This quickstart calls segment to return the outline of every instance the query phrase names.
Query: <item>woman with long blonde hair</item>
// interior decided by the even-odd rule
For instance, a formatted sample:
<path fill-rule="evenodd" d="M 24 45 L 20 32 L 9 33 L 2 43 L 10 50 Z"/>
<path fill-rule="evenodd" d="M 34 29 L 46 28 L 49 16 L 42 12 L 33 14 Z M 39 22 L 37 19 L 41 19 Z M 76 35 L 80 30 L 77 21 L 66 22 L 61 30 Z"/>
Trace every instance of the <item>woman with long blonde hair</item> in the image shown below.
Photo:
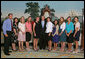
<path fill-rule="evenodd" d="M 61 44 L 61 49 L 59 50 L 63 52 L 65 47 L 66 37 L 65 31 L 66 23 L 64 22 L 64 18 L 62 16 L 60 19 L 59 25 L 60 23 L 59 33 L 60 39 L 59 40 Z"/>
<path fill-rule="evenodd" d="M 24 51 L 23 43 L 25 42 L 25 21 L 24 16 L 22 16 L 18 25 L 19 31 L 18 39 L 19 43 L 18 42 L 19 46 L 19 51 Z"/>

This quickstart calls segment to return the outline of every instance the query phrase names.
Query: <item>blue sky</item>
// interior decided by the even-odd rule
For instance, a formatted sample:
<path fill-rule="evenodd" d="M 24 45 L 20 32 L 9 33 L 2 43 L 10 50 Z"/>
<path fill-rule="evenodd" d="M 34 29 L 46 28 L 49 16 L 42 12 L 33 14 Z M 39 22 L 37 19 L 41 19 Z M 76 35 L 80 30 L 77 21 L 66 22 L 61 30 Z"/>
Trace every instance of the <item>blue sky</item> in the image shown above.
<path fill-rule="evenodd" d="M 40 9 L 44 7 L 45 4 L 48 4 L 50 7 L 51 8 L 55 9 L 55 16 L 59 17 L 64 16 L 62 17 L 66 17 L 68 13 L 70 10 L 74 10 L 78 13 L 81 14 L 82 12 L 82 8 L 84 8 L 84 1 L 1 1 L 1 8 L 2 16 L 0 17 L 5 17 L 9 14 L 7 13 L 13 13 L 14 17 L 18 17 L 25 16 L 26 19 L 29 15 L 30 14 L 24 14 L 24 12 L 26 8 L 26 7 L 25 3 L 30 2 L 38 2 L 40 7 Z"/>

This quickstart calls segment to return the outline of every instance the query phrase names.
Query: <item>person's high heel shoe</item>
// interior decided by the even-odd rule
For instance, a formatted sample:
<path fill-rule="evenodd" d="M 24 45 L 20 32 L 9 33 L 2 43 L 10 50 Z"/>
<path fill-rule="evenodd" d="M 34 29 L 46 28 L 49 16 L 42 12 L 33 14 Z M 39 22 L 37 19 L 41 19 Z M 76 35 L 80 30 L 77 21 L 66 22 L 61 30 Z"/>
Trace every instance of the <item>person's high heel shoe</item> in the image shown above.
<path fill-rule="evenodd" d="M 16 49 L 12 49 L 12 51 L 18 51 Z"/>
<path fill-rule="evenodd" d="M 83 49 L 85 48 L 81 48 L 81 51 L 85 50 Z"/>
<path fill-rule="evenodd" d="M 36 51 L 38 50 L 34 48 L 34 51 Z"/>
<path fill-rule="evenodd" d="M 48 49 L 49 53 L 51 50 L 52 49 Z"/>

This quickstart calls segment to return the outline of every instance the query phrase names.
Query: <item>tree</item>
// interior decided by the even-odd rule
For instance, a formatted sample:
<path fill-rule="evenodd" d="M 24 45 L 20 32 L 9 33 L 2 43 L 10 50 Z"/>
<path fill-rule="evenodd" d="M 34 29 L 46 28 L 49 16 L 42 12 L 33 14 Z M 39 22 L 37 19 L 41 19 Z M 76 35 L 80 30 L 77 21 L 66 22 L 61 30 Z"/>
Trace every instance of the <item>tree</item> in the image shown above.
<path fill-rule="evenodd" d="M 39 8 L 40 8 L 38 3 L 36 2 L 32 3 L 34 2 L 28 2 L 30 3 L 26 3 L 27 10 L 26 8 L 24 13 L 26 13 L 30 14 L 30 15 L 34 20 L 38 15 L 39 17 Z"/>

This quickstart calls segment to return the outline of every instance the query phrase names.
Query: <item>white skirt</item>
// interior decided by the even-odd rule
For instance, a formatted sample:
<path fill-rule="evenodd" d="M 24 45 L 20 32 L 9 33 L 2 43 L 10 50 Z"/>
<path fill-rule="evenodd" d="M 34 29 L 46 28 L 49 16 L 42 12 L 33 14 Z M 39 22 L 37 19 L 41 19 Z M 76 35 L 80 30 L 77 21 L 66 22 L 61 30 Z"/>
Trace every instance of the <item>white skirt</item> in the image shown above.
<path fill-rule="evenodd" d="M 22 34 L 21 30 L 18 35 L 18 41 L 26 41 L 25 36 L 25 34 Z"/>

